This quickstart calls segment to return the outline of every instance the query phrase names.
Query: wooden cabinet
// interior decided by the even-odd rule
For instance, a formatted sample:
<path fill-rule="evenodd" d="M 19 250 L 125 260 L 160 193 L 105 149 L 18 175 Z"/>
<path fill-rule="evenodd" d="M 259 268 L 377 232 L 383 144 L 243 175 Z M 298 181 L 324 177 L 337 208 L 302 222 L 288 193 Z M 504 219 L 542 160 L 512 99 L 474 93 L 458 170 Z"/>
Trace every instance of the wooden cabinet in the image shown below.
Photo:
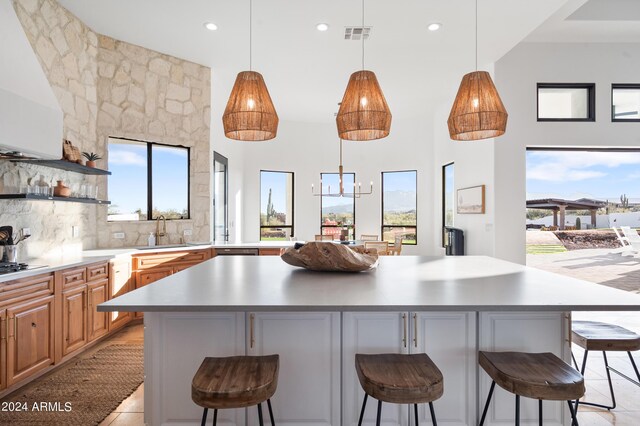
<path fill-rule="evenodd" d="M 164 267 L 162 268 L 156 268 L 149 270 L 138 271 L 135 273 L 136 289 L 142 287 L 158 280 L 164 278 L 173 274 L 173 267 Z"/>
<path fill-rule="evenodd" d="M 259 255 L 262 256 L 279 256 L 281 253 L 282 249 L 278 248 L 260 248 L 259 251 Z"/>
<path fill-rule="evenodd" d="M 64 270 L 60 273 L 63 288 L 74 287 L 81 284 L 85 283 L 87 280 L 87 268 L 83 267 L 79 267 L 81 268 L 76 268 Z"/>
<path fill-rule="evenodd" d="M 74 351 L 83 347 L 87 342 L 86 310 L 87 290 L 86 285 L 81 285 L 69 290 L 64 291 L 62 295 L 62 356 L 66 356 Z"/>
<path fill-rule="evenodd" d="M 54 296 L 47 296 L 7 308 L 7 318 L 10 323 L 7 344 L 7 386 L 14 384 L 47 367 L 54 362 L 53 328 L 54 324 Z"/>
<path fill-rule="evenodd" d="M 283 426 L 302 426 L 306 425 L 325 426 L 340 424 L 341 400 L 340 381 L 340 314 L 327 312 L 310 312 L 292 313 L 248 313 L 249 332 L 247 338 L 247 355 L 280 354 L 280 364 L 278 390 L 272 400 L 276 424 Z M 255 410 L 248 410 L 248 424 L 257 424 L 257 416 Z"/>
<path fill-rule="evenodd" d="M 132 288 L 131 263 L 131 259 L 114 259 L 109 264 L 109 299 L 117 297 L 129 292 Z M 133 312 L 108 312 L 109 323 L 109 330 L 112 331 L 122 327 L 130 321 L 133 316 Z"/>
<path fill-rule="evenodd" d="M 87 313 L 88 343 L 108 333 L 109 329 L 109 317 L 107 312 L 97 312 L 97 305 L 108 300 L 108 279 L 103 279 L 87 284 L 87 291 L 88 309 Z M 106 268 L 106 264 L 103 266 Z"/>
<path fill-rule="evenodd" d="M 0 309 L 0 390 L 5 389 L 7 385 L 6 382 L 6 345 L 8 334 L 8 326 L 6 314 L 6 309 Z"/>
<path fill-rule="evenodd" d="M 445 390 L 443 396 L 434 403 L 438 420 L 447 424 L 471 426 L 475 424 L 476 345 L 475 338 L 476 334 L 475 313 L 459 312 L 359 312 L 343 314 L 343 411 L 343 425 L 350 426 L 357 425 L 364 393 L 359 383 L 354 366 L 355 353 L 427 353 L 442 372 L 445 379 Z M 405 406 L 387 404 L 382 411 L 382 422 L 387 425 L 405 425 L 409 421 L 413 422 L 413 413 Z M 376 418 L 376 404 L 367 404 L 363 424 L 374 425 Z M 423 405 L 419 405 L 419 424 L 428 424 L 431 420 L 430 415 Z"/>

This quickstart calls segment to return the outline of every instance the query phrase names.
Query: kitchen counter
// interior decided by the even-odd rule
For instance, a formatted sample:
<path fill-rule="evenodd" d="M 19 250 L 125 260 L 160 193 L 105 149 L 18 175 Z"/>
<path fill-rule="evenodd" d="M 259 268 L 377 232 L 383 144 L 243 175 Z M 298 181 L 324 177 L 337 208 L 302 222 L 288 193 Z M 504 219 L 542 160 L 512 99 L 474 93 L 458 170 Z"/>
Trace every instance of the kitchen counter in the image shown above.
<path fill-rule="evenodd" d="M 32 258 L 19 261 L 34 266 L 42 266 L 33 269 L 0 275 L 0 283 L 56 271 L 62 269 L 103 261 L 108 261 L 117 257 L 124 257 L 139 254 L 145 254 L 215 248 L 283 248 L 292 247 L 296 242 L 284 241 L 269 241 L 267 242 L 223 243 L 191 243 L 184 245 L 171 245 L 150 247 L 112 248 L 87 250 L 83 251 L 81 255 L 56 258 Z"/>
<path fill-rule="evenodd" d="M 98 307 L 99 311 L 187 312 L 192 311 L 298 311 L 303 310 L 326 311 L 408 310 L 485 311 L 513 311 L 640 310 L 640 296 L 623 291 L 484 256 L 466 256 L 441 258 L 412 256 L 381 257 L 377 269 L 361 273 L 332 273 L 312 272 L 290 266 L 277 257 L 219 257 L 102 304 Z"/>
<path fill-rule="evenodd" d="M 448 257 L 388 256 L 380 258 L 378 269 L 360 273 L 312 272 L 290 266 L 275 256 L 219 256 L 99 305 L 99 311 L 144 311 L 145 328 L 145 423 L 157 425 L 200 422 L 201 410 L 190 401 L 190 380 L 205 356 L 280 354 L 280 371 L 277 391 L 272 401 L 277 425 L 353 426 L 357 423 L 363 394 L 353 365 L 355 353 L 428 353 L 445 377 L 444 396 L 433 403 L 438 417 L 454 425 L 477 426 L 480 401 L 485 400 L 491 380 L 477 364 L 477 350 L 552 352 L 570 364 L 571 310 L 598 310 L 640 311 L 640 295 L 578 280 L 492 258 L 480 256 Z M 547 402 L 544 424 L 569 426 L 566 402 Z M 404 425 L 411 414 L 407 406 L 386 406 L 385 424 Z M 513 424 L 512 408 L 491 410 L 486 425 Z M 218 421 L 235 426 L 247 423 L 244 410 L 223 410 Z M 522 422 L 537 425 L 537 401 L 522 400 Z M 494 395 L 494 407 L 512 407 L 513 396 L 501 391 Z M 369 404 L 364 425 L 374 425 L 375 404 Z M 420 424 L 428 423 L 429 415 L 423 406 L 418 408 Z"/>

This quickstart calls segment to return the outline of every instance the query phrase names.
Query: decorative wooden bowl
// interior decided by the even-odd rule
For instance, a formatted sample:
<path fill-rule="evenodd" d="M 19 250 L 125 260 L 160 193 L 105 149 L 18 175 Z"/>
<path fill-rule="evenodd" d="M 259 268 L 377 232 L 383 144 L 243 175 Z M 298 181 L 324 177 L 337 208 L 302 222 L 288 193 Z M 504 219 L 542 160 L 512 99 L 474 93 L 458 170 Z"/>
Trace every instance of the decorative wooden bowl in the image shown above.
<path fill-rule="evenodd" d="M 362 272 L 377 267 L 378 261 L 378 253 L 374 250 L 370 251 L 361 246 L 351 247 L 344 245 L 331 242 L 309 242 L 297 249 L 293 247 L 286 249 L 281 256 L 282 260 L 291 265 L 305 268 L 311 270 L 318 271 Z"/>

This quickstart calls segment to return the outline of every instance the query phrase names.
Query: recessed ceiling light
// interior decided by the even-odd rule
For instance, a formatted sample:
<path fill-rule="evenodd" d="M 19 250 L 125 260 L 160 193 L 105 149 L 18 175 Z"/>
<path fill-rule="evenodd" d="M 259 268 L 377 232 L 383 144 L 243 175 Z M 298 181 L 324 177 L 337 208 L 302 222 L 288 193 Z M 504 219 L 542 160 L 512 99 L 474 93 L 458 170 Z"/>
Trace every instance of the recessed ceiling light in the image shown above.
<path fill-rule="evenodd" d="M 439 30 L 442 26 L 442 24 L 438 23 L 430 23 L 427 28 L 431 31 L 435 31 Z"/>
<path fill-rule="evenodd" d="M 215 23 L 210 22 L 206 22 L 203 24 L 206 29 L 211 31 L 215 31 L 219 28 L 218 27 Z"/>
<path fill-rule="evenodd" d="M 329 25 L 325 23 L 318 23 L 316 27 L 318 31 L 319 31 L 323 32 L 328 30 L 329 29 Z"/>

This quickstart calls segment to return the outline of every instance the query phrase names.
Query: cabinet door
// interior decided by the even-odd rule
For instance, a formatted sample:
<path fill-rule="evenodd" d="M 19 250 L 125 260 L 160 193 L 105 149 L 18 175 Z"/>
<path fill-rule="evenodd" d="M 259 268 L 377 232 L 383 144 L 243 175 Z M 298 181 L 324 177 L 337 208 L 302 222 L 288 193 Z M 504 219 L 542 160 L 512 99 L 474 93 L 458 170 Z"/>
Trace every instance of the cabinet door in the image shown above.
<path fill-rule="evenodd" d="M 62 293 L 63 315 L 62 321 L 63 327 L 62 355 L 64 356 L 84 346 L 87 342 L 86 311 L 86 306 L 87 288 L 85 284 Z"/>
<path fill-rule="evenodd" d="M 479 349 L 489 351 L 518 351 L 539 353 L 544 352 L 550 352 L 570 363 L 570 351 L 568 343 L 570 338 L 570 319 L 561 312 L 484 312 L 480 314 L 479 335 Z M 515 411 L 514 406 L 514 395 L 502 390 L 497 386 L 484 425 L 498 425 L 513 424 Z M 543 401 L 544 425 L 569 425 L 569 411 L 566 402 L 558 401 Z M 526 424 L 538 424 L 538 402 L 528 398 L 521 398 L 521 423 Z M 492 379 L 479 367 L 479 402 L 481 411 L 485 403 L 490 385 Z"/>
<path fill-rule="evenodd" d="M 87 284 L 88 300 L 87 318 L 88 332 L 88 341 L 90 342 L 101 336 L 105 335 L 109 330 L 109 318 L 107 312 L 97 312 L 97 305 L 108 300 L 108 282 L 107 278 L 102 280 Z"/>
<path fill-rule="evenodd" d="M 343 356 L 342 364 L 343 414 L 342 425 L 347 426 L 357 426 L 364 394 L 355 370 L 355 353 L 371 354 L 380 353 L 407 353 L 409 343 L 408 312 L 357 312 L 343 314 L 343 334 L 342 338 Z M 381 424 L 388 426 L 395 425 L 407 425 L 407 405 L 385 404 L 382 411 Z M 377 402 L 369 398 L 362 425 L 375 425 Z"/>
<path fill-rule="evenodd" d="M 123 295 L 131 290 L 131 264 L 130 260 L 117 261 L 117 260 L 110 263 L 109 278 L 109 299 L 111 299 Z M 110 330 L 115 330 L 123 326 L 131 320 L 133 313 L 131 312 L 108 312 L 110 322 L 109 327 Z"/>
<path fill-rule="evenodd" d="M 0 309 L 0 390 L 5 389 L 6 387 L 6 345 L 8 334 L 8 326 L 6 313 L 6 309 Z"/>
<path fill-rule="evenodd" d="M 276 424 L 284 426 L 327 426 L 340 424 L 340 313 L 249 313 L 249 333 L 247 345 L 247 354 L 254 355 L 279 354 L 280 362 L 278 389 L 272 400 Z M 248 425 L 258 425 L 256 409 L 249 409 L 247 414 L 248 418 Z"/>
<path fill-rule="evenodd" d="M 54 296 L 49 296 L 7 308 L 7 317 L 10 322 L 7 346 L 7 387 L 23 379 L 52 364 L 54 360 L 53 341 L 54 307 Z"/>
<path fill-rule="evenodd" d="M 145 413 L 145 424 L 156 425 L 200 424 L 203 410 L 192 402 L 190 391 L 192 378 L 205 357 L 222 357 L 240 355 L 245 355 L 245 314 L 232 312 L 170 313 L 147 312 L 144 319 L 145 323 L 145 388 L 153 390 L 145 393 L 144 409 Z M 227 426 L 245 426 L 245 409 L 225 409 L 218 412 L 218 425 Z M 210 409 L 209 418 L 210 423 L 213 414 Z"/>
<path fill-rule="evenodd" d="M 442 397 L 433 403 L 438 425 L 472 426 L 476 424 L 476 312 L 411 312 L 410 316 L 411 322 L 411 332 L 410 353 L 425 353 L 429 356 L 442 372 L 444 380 L 444 393 Z M 431 416 L 426 404 L 420 404 L 419 409 L 419 424 L 423 425 L 431 423 Z"/>

